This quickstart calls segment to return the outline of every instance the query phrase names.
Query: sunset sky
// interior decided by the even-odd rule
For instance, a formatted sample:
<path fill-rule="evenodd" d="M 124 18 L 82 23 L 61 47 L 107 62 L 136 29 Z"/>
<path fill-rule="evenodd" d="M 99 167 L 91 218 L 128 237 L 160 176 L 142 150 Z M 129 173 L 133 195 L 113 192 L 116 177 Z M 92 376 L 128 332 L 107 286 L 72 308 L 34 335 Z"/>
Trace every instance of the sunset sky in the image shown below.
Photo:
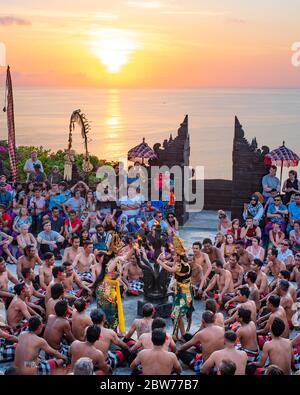
<path fill-rule="evenodd" d="M 7 59 L 14 73 L 14 84 L 21 86 L 85 87 L 106 88 L 190 88 L 283 87 L 300 88 L 300 69 L 291 65 L 291 45 L 300 39 L 300 0 L 294 0 L 200 0 L 71 0 L 25 0 L 11 0 L 7 2 L 0 0 L 0 41 L 6 45 Z"/>

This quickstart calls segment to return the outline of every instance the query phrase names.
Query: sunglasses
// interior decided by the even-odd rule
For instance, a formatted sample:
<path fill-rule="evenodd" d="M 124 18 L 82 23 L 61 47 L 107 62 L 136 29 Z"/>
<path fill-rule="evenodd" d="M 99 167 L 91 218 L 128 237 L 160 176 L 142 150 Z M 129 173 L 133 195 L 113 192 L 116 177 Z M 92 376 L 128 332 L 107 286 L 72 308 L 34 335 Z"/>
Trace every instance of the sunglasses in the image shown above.
<path fill-rule="evenodd" d="M 281 199 L 277 198 L 278 199 L 274 199 L 274 201 L 281 201 Z"/>

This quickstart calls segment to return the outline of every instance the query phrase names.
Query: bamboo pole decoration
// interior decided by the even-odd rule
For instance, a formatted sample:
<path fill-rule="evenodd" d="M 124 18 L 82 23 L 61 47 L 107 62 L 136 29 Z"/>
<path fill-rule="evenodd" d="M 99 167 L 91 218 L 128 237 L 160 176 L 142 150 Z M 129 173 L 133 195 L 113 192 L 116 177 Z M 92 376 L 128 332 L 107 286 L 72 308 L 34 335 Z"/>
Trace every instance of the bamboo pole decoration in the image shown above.
<path fill-rule="evenodd" d="M 90 126 L 85 114 L 84 115 L 79 108 L 72 113 L 70 118 L 69 129 L 68 148 L 66 152 L 65 158 L 64 169 L 64 179 L 70 181 L 72 178 L 72 167 L 75 160 L 75 152 L 72 148 L 72 144 L 73 138 L 72 134 L 75 128 L 76 124 L 80 126 L 82 138 L 84 139 L 85 152 L 84 159 L 82 166 L 82 171 L 88 175 L 93 169 L 93 165 L 91 164 L 88 149 L 88 139 L 87 135 L 90 130 Z"/>

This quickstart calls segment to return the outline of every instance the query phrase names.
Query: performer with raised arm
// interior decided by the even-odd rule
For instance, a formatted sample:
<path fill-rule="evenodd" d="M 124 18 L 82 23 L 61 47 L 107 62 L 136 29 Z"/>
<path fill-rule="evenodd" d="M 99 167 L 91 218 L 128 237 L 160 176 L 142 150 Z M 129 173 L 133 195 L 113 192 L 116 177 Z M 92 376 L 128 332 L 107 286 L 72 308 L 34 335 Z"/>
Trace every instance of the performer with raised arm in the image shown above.
<path fill-rule="evenodd" d="M 178 330 L 180 330 L 182 336 L 184 339 L 186 334 L 190 329 L 192 320 L 193 304 L 193 295 L 191 283 L 191 268 L 187 258 L 185 249 L 182 240 L 177 235 L 173 235 L 173 239 L 175 255 L 175 260 L 170 267 L 170 261 L 166 261 L 163 254 L 160 254 L 157 261 L 161 267 L 170 273 L 173 273 L 175 278 L 175 293 L 173 301 L 173 308 L 171 316 L 173 320 L 173 338 L 176 342 L 178 338 Z M 187 318 L 188 324 L 186 330 L 184 325 L 183 318 L 185 315 Z"/>

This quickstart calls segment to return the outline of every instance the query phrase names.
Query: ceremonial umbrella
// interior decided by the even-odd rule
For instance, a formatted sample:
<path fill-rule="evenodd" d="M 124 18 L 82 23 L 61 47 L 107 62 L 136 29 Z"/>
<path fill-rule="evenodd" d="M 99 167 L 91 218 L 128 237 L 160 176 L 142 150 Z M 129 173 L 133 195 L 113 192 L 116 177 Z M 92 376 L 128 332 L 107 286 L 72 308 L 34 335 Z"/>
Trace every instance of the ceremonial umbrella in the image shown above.
<path fill-rule="evenodd" d="M 134 161 L 137 158 L 142 158 L 142 163 L 144 163 L 144 159 L 155 159 L 158 157 L 157 156 L 151 147 L 146 143 L 145 142 L 145 138 L 143 138 L 143 142 L 135 147 L 128 151 L 128 160 Z"/>
<path fill-rule="evenodd" d="M 285 142 L 283 140 L 283 145 L 278 148 L 273 150 L 264 156 L 264 163 L 267 165 L 272 165 L 281 166 L 280 181 L 280 185 L 282 181 L 282 175 L 283 167 L 294 167 L 298 166 L 300 160 L 299 156 L 290 149 L 285 146 Z"/>

